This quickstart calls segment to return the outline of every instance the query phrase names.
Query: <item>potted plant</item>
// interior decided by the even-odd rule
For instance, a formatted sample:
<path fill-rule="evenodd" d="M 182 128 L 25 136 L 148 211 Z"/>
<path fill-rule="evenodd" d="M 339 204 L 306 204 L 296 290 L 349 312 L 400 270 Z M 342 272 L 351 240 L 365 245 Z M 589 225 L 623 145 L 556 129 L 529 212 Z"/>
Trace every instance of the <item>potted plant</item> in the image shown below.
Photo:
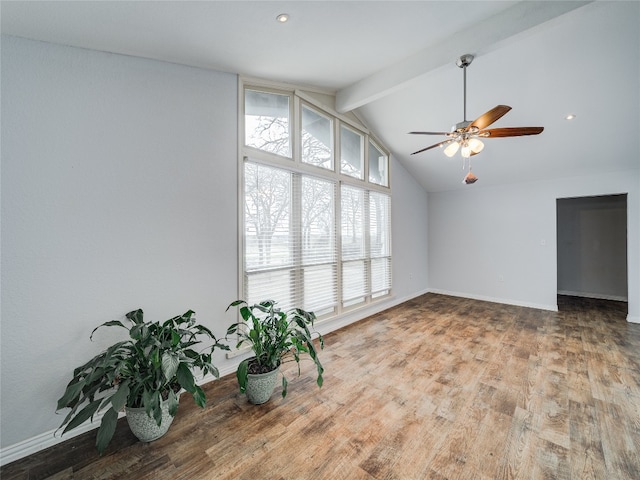
<path fill-rule="evenodd" d="M 320 388 L 323 383 L 323 368 L 316 351 L 313 341 L 315 336 L 319 341 L 320 347 L 324 348 L 324 338 L 313 329 L 316 314 L 297 308 L 285 312 L 276 307 L 276 301 L 268 300 L 252 305 L 243 300 L 238 300 L 231 303 L 227 308 L 238 307 L 243 321 L 232 324 L 227 331 L 227 336 L 234 334 L 238 336 L 237 348 L 248 342 L 254 355 L 240 363 L 236 371 L 241 393 L 246 393 L 249 401 L 255 404 L 260 404 L 269 400 L 275 387 L 278 371 L 281 364 L 287 361 L 297 361 L 299 376 L 301 355 L 306 353 L 315 363 L 317 370 L 317 384 Z M 282 373 L 282 397 L 286 397 L 288 381 Z"/>
<path fill-rule="evenodd" d="M 128 422 L 134 434 L 143 441 L 150 441 L 160 437 L 166 432 L 178 409 L 179 393 L 182 389 L 191 394 L 198 406 L 205 407 L 206 395 L 200 386 L 195 384 L 194 370 L 219 377 L 218 369 L 212 364 L 212 353 L 217 348 L 228 350 L 228 346 L 220 343 L 209 329 L 196 323 L 193 310 L 160 323 L 143 321 L 143 310 L 139 309 L 126 314 L 126 324 L 119 320 L 109 321 L 95 328 L 90 335 L 90 341 L 98 328 L 115 326 L 127 329 L 129 339 L 116 343 L 81 366 L 75 369 L 62 397 L 58 400 L 57 409 L 71 408 L 60 427 L 65 427 L 62 434 L 80 425 L 99 412 L 106 410 L 97 433 L 96 444 L 98 451 L 102 454 L 112 438 L 115 431 L 119 411 L 125 409 Z M 200 353 L 192 348 L 204 340 L 211 340 L 213 344 Z"/>

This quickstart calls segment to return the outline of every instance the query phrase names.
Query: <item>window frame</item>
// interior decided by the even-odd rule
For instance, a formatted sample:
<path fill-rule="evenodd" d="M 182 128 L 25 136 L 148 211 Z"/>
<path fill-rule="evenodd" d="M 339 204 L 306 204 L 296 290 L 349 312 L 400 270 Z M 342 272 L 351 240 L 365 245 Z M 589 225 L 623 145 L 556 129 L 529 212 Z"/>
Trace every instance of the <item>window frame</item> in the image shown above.
<path fill-rule="evenodd" d="M 372 292 L 371 267 L 372 258 L 370 248 L 369 230 L 364 232 L 366 245 L 365 256 L 365 264 L 367 269 L 364 301 L 344 307 L 342 297 L 343 280 L 342 241 L 342 220 L 341 191 L 343 184 L 363 189 L 368 200 L 371 190 L 388 195 L 390 206 L 392 202 L 390 153 L 376 137 L 365 127 L 349 116 L 338 113 L 316 97 L 324 98 L 325 92 L 316 92 L 308 93 L 292 86 L 243 77 L 239 77 L 238 84 L 239 111 L 238 128 L 238 231 L 239 246 L 238 265 L 238 298 L 246 298 L 245 283 L 245 257 L 246 247 L 244 209 L 245 193 L 244 189 L 245 181 L 244 174 L 246 161 L 288 170 L 294 174 L 313 177 L 334 182 L 334 214 L 337 296 L 335 309 L 329 313 L 318 316 L 318 321 L 340 317 L 342 314 L 356 310 L 392 297 L 393 293 L 391 235 L 391 217 L 388 222 L 389 248 L 389 288 L 387 293 L 382 295 Z M 245 90 L 249 90 L 289 96 L 291 158 L 265 151 L 245 145 Z M 332 157 L 333 170 L 302 161 L 302 110 L 305 106 L 313 111 L 332 120 L 333 127 L 332 136 Z M 361 179 L 341 173 L 340 146 L 340 130 L 343 125 L 363 136 L 363 170 Z M 371 141 L 387 158 L 387 186 L 369 182 L 369 145 Z M 369 216 L 369 207 L 367 203 L 365 215 Z M 304 284 L 298 287 L 304 291 Z"/>

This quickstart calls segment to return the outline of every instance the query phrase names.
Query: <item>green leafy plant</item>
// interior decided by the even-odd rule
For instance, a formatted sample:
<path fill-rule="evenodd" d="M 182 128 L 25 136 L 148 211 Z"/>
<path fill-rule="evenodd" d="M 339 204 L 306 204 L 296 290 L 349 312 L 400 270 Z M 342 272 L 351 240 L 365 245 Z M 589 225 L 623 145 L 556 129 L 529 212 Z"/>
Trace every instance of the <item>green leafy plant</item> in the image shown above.
<path fill-rule="evenodd" d="M 249 374 L 267 373 L 276 369 L 283 363 L 290 360 L 298 363 L 298 375 L 300 375 L 301 354 L 308 354 L 315 364 L 317 371 L 317 384 L 320 388 L 323 383 L 323 374 L 324 370 L 318 356 L 313 340 L 317 337 L 321 349 L 325 348 L 323 338 L 313 327 L 316 317 L 314 313 L 297 308 L 292 309 L 287 312 L 282 311 L 276 307 L 276 301 L 268 300 L 252 305 L 243 300 L 236 300 L 226 308 L 238 307 L 243 321 L 232 324 L 227 331 L 227 336 L 237 334 L 238 338 L 236 348 L 240 348 L 244 344 L 248 342 L 255 356 L 244 360 L 238 365 L 237 376 L 241 393 L 245 392 Z M 286 397 L 288 382 L 286 377 L 282 373 L 282 397 Z"/>
<path fill-rule="evenodd" d="M 60 427 L 65 427 L 62 434 L 80 425 L 100 411 L 106 410 L 97 433 L 96 444 L 98 451 L 102 454 L 112 438 L 116 428 L 118 413 L 124 407 L 144 407 L 147 414 L 154 419 L 159 426 L 162 419 L 162 401 L 168 401 L 170 415 L 175 417 L 178 407 L 178 393 L 181 388 L 191 394 L 198 406 L 205 407 L 206 396 L 202 388 L 195 383 L 194 370 L 219 376 L 219 372 L 212 362 L 212 354 L 216 348 L 228 350 L 228 346 L 219 342 L 210 330 L 196 323 L 192 310 L 161 323 L 143 321 L 143 310 L 139 309 L 126 314 L 127 325 L 119 320 L 109 321 L 95 328 L 90 335 L 90 341 L 98 328 L 115 326 L 125 328 L 129 334 L 129 339 L 116 343 L 81 366 L 75 369 L 62 397 L 58 401 L 56 409 L 71 408 Z M 200 353 L 192 349 L 204 339 L 211 340 L 212 345 Z"/>

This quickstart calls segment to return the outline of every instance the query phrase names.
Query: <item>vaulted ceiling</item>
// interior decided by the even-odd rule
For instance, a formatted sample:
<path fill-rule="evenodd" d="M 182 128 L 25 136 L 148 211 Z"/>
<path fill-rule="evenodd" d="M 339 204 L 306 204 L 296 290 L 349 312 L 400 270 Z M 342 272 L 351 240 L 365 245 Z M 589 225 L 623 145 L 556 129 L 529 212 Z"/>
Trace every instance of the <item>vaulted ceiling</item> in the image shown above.
<path fill-rule="evenodd" d="M 33 39 L 160 60 L 319 88 L 336 94 L 338 111 L 354 111 L 428 191 L 440 191 L 600 173 L 615 170 L 637 169 L 640 162 L 640 2 L 407 1 L 250 1 L 174 2 L 132 1 L 71 2 L 1 1 L 1 33 Z M 438 141 L 440 137 L 407 135 L 412 130 L 447 131 L 463 118 L 463 72 L 455 64 L 457 57 L 468 52 L 476 56 L 467 73 L 467 121 L 502 103 L 514 108 L 493 127 L 545 126 L 544 132 L 537 136 L 485 140 L 485 150 L 473 158 L 473 169 L 480 182 L 470 186 L 460 183 L 464 175 L 460 154 L 450 160 L 437 148 L 414 156 L 410 153 Z M 289 13 L 288 23 L 276 23 L 277 14 Z M 569 113 L 577 115 L 573 121 L 564 120 Z"/>

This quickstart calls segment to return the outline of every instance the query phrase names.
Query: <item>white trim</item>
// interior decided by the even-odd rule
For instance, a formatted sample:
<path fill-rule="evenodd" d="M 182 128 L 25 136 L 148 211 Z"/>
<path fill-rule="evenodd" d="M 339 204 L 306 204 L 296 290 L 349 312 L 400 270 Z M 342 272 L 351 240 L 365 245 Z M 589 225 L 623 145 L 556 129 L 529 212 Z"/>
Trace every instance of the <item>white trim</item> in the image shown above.
<path fill-rule="evenodd" d="M 627 322 L 631 323 L 640 324 L 640 316 L 635 316 L 627 315 L 627 319 L 626 317 Z"/>
<path fill-rule="evenodd" d="M 499 298 L 458 292 L 436 289 L 430 289 L 430 292 L 433 293 L 453 296 L 478 300 L 511 305 L 551 311 L 558 311 L 557 305 L 549 305 L 526 302 L 521 302 L 516 300 Z"/>
<path fill-rule="evenodd" d="M 591 293 L 568 291 L 560 290 L 557 292 L 559 295 L 574 296 L 574 297 L 589 298 L 607 300 L 626 302 L 628 302 L 628 298 L 625 296 L 608 295 L 604 294 Z"/>
<path fill-rule="evenodd" d="M 36 436 L 22 441 L 4 448 L 0 449 L 0 466 L 2 466 L 63 442 L 99 427 L 103 413 L 95 415 L 93 421 L 88 421 L 65 434 L 64 439 L 61 434 L 57 434 L 59 428 L 45 432 Z M 118 418 L 125 416 L 124 412 L 120 412 Z"/>
<path fill-rule="evenodd" d="M 306 92 L 316 93 L 329 96 L 336 96 L 335 90 L 325 89 L 319 87 L 308 85 L 294 84 L 283 82 L 267 80 L 261 78 L 242 75 L 239 75 L 239 79 L 244 83 L 254 85 L 258 87 L 292 91 L 293 92 L 300 89 Z M 333 107 L 332 110 L 336 110 Z"/>
<path fill-rule="evenodd" d="M 325 113 L 330 115 L 344 123 L 346 123 L 367 135 L 371 135 L 370 131 L 363 123 L 359 123 L 336 111 L 331 107 L 319 101 L 313 97 L 298 89 L 294 89 L 294 95 L 298 97 L 307 103 L 314 107 L 324 111 Z"/>

